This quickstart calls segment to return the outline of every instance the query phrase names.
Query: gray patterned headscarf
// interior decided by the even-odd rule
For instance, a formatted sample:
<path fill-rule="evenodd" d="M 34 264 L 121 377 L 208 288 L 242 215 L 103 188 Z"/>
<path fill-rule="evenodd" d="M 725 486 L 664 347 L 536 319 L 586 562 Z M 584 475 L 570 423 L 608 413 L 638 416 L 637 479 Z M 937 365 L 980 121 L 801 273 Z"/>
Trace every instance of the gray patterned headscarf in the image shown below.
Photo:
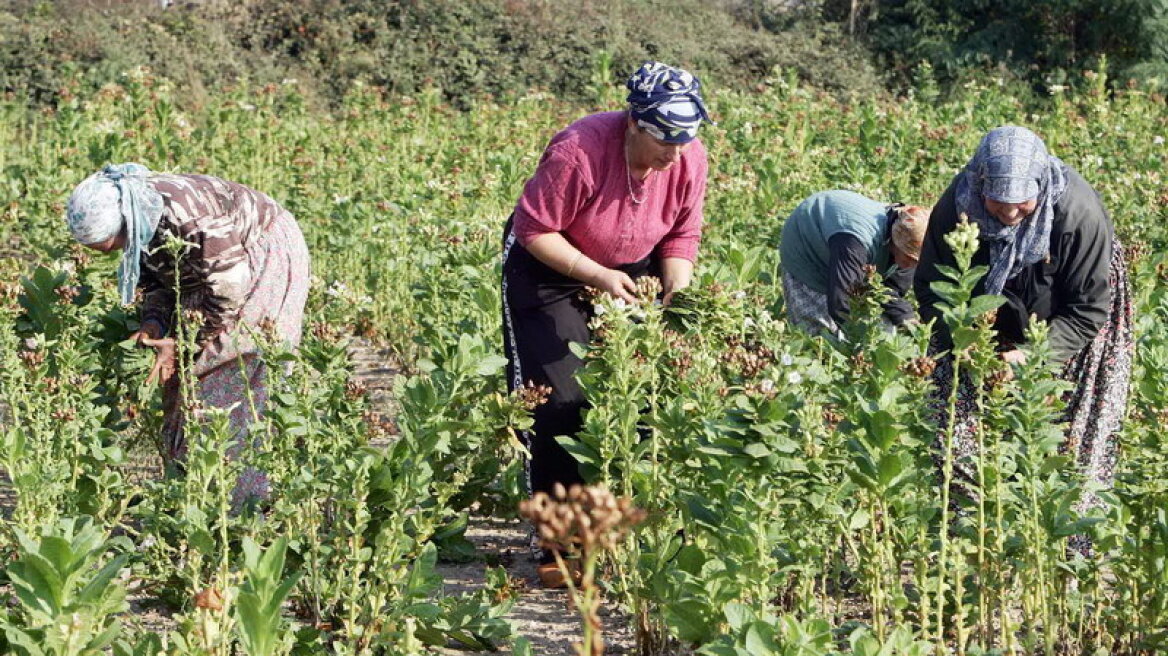
<path fill-rule="evenodd" d="M 956 186 L 956 207 L 959 214 L 964 213 L 979 226 L 981 239 L 990 242 L 990 270 L 986 277 L 985 290 L 987 294 L 1000 294 L 1007 281 L 1028 266 L 1046 258 L 1049 252 L 1055 206 L 1068 186 L 1067 167 L 1059 158 L 1049 154 L 1041 138 L 1026 128 L 1015 126 L 1003 126 L 990 131 L 981 141 L 974 156 L 966 166 Z M 1020 203 L 1037 198 L 1036 210 L 1015 226 L 1005 226 L 985 210 L 985 198 L 1004 203 Z"/>
<path fill-rule="evenodd" d="M 118 272 L 120 296 L 123 304 L 132 304 L 139 279 L 140 258 L 155 234 L 163 209 L 163 198 L 149 183 L 150 170 L 141 164 L 128 163 L 117 165 L 108 165 L 79 184 L 69 198 L 66 218 L 70 231 L 78 242 L 88 245 L 108 240 L 121 234 L 124 228 L 126 237 Z"/>

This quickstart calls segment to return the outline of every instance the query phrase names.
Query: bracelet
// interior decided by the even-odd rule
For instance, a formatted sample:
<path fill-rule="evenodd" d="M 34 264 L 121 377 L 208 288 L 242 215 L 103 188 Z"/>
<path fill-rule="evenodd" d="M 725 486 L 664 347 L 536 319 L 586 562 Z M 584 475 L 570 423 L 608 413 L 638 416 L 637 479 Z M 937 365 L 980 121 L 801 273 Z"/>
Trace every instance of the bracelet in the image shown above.
<path fill-rule="evenodd" d="M 565 275 L 571 277 L 574 270 L 579 261 L 583 256 L 582 250 L 577 252 L 574 258 L 573 258 Z"/>

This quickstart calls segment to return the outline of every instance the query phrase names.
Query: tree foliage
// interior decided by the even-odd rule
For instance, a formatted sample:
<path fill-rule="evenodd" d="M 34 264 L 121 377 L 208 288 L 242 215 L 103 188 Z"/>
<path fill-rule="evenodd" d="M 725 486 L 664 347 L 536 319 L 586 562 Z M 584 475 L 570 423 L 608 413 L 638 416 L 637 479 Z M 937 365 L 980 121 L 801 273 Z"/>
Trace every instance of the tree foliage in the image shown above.
<path fill-rule="evenodd" d="M 943 81 L 954 81 L 971 68 L 998 66 L 1034 83 L 1062 84 L 1079 71 L 1098 66 L 1104 57 L 1120 79 L 1168 79 L 1168 0 L 869 0 L 865 5 L 861 25 L 873 50 L 888 64 L 891 74 L 906 81 L 920 62 L 928 61 Z"/>

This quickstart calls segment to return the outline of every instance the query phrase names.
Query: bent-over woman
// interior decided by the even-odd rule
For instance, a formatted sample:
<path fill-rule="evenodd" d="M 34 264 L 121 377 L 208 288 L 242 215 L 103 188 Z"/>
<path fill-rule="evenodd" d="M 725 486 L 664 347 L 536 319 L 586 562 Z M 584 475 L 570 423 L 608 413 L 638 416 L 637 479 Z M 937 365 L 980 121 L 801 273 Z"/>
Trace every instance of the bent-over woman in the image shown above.
<path fill-rule="evenodd" d="M 269 196 L 236 183 L 205 175 L 156 174 L 137 164 L 111 165 L 79 184 L 68 201 L 67 222 L 74 237 L 82 244 L 103 252 L 121 249 L 123 253 L 118 273 L 121 302 L 131 304 L 140 290 L 140 328 L 131 337 L 157 351 L 150 378 L 162 382 L 164 393 L 164 456 L 171 464 L 183 459 L 187 450 L 179 382 L 176 372 L 175 322 L 179 311 L 195 311 L 198 320 L 193 372 L 198 399 L 206 406 L 230 410 L 230 427 L 241 440 L 248 423 L 262 414 L 267 400 L 264 368 L 250 333 L 268 325 L 289 348 L 299 343 L 309 283 L 309 254 L 303 237 L 294 217 Z M 187 244 L 177 256 L 163 245 L 173 237 Z"/>
<path fill-rule="evenodd" d="M 1068 398 L 1066 448 L 1090 480 L 1109 488 L 1112 482 L 1116 460 L 1116 436 L 1126 409 L 1133 357 L 1132 307 L 1122 249 L 1098 193 L 1074 170 L 1049 152 L 1041 139 L 1027 128 L 1005 125 L 986 134 L 967 166 L 957 175 L 933 210 L 914 284 L 924 320 L 937 318 L 937 347 L 947 349 L 952 345 L 940 316 L 939 299 L 930 286 L 942 278 L 938 265 L 955 266 L 954 254 L 943 238 L 964 214 L 980 228 L 980 244 L 973 263 L 990 267 L 974 293 L 1003 295 L 1007 301 L 998 309 L 995 326 L 1001 359 L 1011 363 L 1024 362 L 1024 353 L 1016 347 L 1026 342 L 1025 332 L 1031 318 L 1049 324 L 1049 341 L 1055 358 L 1064 365 L 1064 376 L 1076 386 Z M 976 480 L 971 460 L 977 451 L 970 432 L 958 426 L 958 473 L 967 481 Z M 950 360 L 940 362 L 936 375 L 942 397 L 947 399 L 953 384 Z M 959 409 L 964 418 L 973 415 L 972 390 L 962 384 Z M 1080 505 L 1081 509 L 1098 501 L 1088 494 Z"/>
<path fill-rule="evenodd" d="M 649 274 L 651 262 L 661 278 L 666 304 L 677 290 L 689 285 L 701 235 L 707 169 L 706 152 L 696 135 L 701 121 L 709 121 L 697 78 L 683 70 L 654 62 L 643 65 L 628 81 L 628 109 L 585 116 L 552 137 L 533 176 L 528 182 L 504 231 L 502 295 L 503 325 L 510 389 L 529 383 L 551 387 L 550 398 L 534 412 L 534 428 L 523 436 L 532 455 L 527 465 L 529 492 L 551 492 L 557 482 L 567 487 L 582 480 L 575 459 L 555 441 L 557 436 L 577 433 L 586 399 L 573 375 L 582 363 L 569 349 L 570 342 L 589 343 L 591 307 L 579 294 L 586 285 L 629 301 L 634 300 L 635 278 Z M 542 554 L 541 578 L 548 585 L 558 584 L 550 555 Z"/>
<path fill-rule="evenodd" d="M 895 327 L 916 319 L 916 313 L 904 297 L 911 285 L 929 215 L 928 208 L 879 202 L 852 191 L 835 190 L 817 193 L 802 201 L 784 223 L 781 235 L 780 251 L 786 312 L 793 323 L 812 333 L 839 334 L 839 325 L 848 319 L 850 294 L 865 281 L 866 267 L 873 266 L 881 273 L 892 298 L 883 304 L 885 322 Z"/>

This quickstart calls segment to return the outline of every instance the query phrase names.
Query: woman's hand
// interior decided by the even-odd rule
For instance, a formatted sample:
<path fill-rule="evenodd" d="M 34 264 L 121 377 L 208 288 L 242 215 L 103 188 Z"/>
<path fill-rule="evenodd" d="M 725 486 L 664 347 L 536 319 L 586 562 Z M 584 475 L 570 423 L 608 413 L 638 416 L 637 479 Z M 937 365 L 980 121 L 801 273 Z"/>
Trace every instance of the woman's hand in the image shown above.
<path fill-rule="evenodd" d="M 152 339 L 156 340 L 161 338 L 163 334 L 162 326 L 156 320 L 148 320 L 141 324 L 139 330 L 129 335 L 128 339 L 135 341 L 138 344 L 143 344 L 143 339 Z"/>
<path fill-rule="evenodd" d="M 138 339 L 138 343 L 156 349 L 156 359 L 146 382 L 148 386 L 156 381 L 163 385 L 169 382 L 176 372 L 176 347 L 175 340 L 171 338 L 156 339 L 144 336 Z"/>
<path fill-rule="evenodd" d="M 1026 356 L 1024 352 L 1019 349 L 1013 349 L 1011 350 L 1002 352 L 998 356 L 1005 362 L 1010 364 L 1021 365 L 1026 363 Z"/>
<path fill-rule="evenodd" d="M 1020 365 L 1026 363 L 1026 357 L 1025 353 L 1018 349 L 1000 352 L 999 357 L 1006 363 L 1010 365 Z M 1003 373 L 1005 382 L 1013 381 L 1015 378 L 1013 367 L 1006 367 Z"/>
<path fill-rule="evenodd" d="M 629 303 L 636 303 L 636 286 L 630 276 L 620 270 L 598 267 L 598 271 L 590 276 L 586 283 L 599 290 L 608 293 L 614 297 L 619 298 Z"/>

